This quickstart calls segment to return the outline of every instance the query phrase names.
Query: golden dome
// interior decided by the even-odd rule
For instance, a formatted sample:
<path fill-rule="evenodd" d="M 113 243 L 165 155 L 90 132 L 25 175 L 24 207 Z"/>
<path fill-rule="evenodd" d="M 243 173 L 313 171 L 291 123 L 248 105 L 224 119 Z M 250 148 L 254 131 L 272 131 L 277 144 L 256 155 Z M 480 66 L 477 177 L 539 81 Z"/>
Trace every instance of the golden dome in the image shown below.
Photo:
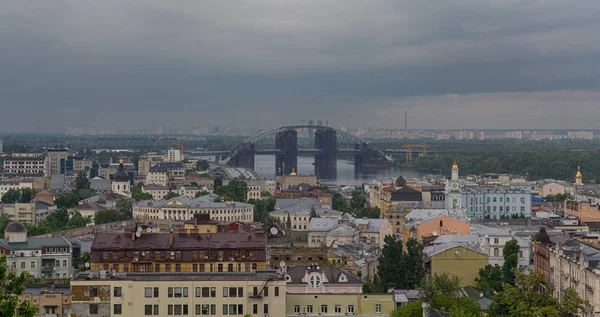
<path fill-rule="evenodd" d="M 580 171 L 580 166 L 578 165 L 577 173 L 576 174 L 576 178 L 582 178 L 582 175 Z"/>
<path fill-rule="evenodd" d="M 123 164 L 124 162 L 122 158 L 120 158 L 119 164 Z"/>
<path fill-rule="evenodd" d="M 292 169 L 292 173 L 291 171 L 290 176 L 296 176 L 297 175 L 293 167 Z"/>
<path fill-rule="evenodd" d="M 454 171 L 458 171 L 459 170 L 456 160 L 455 159 L 452 166 L 452 170 Z"/>

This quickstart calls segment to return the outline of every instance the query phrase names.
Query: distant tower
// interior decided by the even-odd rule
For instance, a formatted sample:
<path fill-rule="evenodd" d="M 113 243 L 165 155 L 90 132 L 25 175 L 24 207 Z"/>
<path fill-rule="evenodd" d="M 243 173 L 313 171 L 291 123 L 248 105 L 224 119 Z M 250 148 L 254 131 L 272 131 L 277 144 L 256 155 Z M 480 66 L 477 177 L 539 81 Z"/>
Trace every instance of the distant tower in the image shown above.
<path fill-rule="evenodd" d="M 459 180 L 459 169 L 455 160 L 452 166 L 452 174 L 451 179 L 447 181 L 446 186 L 446 202 L 447 208 L 452 216 L 459 218 L 464 220 L 465 217 L 461 199 L 461 190 Z"/>
<path fill-rule="evenodd" d="M 404 129 L 407 130 L 407 112 L 405 109 L 405 121 L 404 119 L 405 122 Z"/>
<path fill-rule="evenodd" d="M 114 173 L 112 181 L 111 188 L 113 192 L 119 193 L 127 195 L 130 193 L 130 181 L 129 174 L 124 171 L 124 163 L 121 157 L 119 164 L 118 170 Z"/>
<path fill-rule="evenodd" d="M 582 180 L 582 175 L 580 171 L 580 167 L 578 164 L 577 174 L 576 172 L 575 181 L 575 185 L 577 186 L 581 186 L 583 185 Z"/>

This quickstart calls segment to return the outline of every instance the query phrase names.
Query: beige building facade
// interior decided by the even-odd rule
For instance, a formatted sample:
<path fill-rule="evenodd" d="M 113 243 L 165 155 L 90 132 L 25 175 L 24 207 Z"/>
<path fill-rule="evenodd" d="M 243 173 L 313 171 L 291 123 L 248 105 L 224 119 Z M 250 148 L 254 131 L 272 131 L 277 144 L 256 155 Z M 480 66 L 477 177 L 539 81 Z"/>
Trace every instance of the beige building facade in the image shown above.
<path fill-rule="evenodd" d="M 195 273 L 187 274 L 165 273 L 158 274 L 146 273 L 122 273 L 111 276 L 101 275 L 99 271 L 92 271 L 81 274 L 71 282 L 71 295 L 72 317 L 125 316 L 129 317 L 183 315 L 193 316 L 206 315 L 216 316 L 233 315 L 243 316 L 247 314 L 254 316 L 285 316 L 286 284 L 282 276 L 272 271 L 262 271 L 250 273 Z"/>
<path fill-rule="evenodd" d="M 327 294 L 287 294 L 286 299 L 286 316 L 296 316 L 300 315 L 315 316 L 325 315 L 330 316 L 344 316 L 351 315 L 374 316 L 390 316 L 394 308 L 394 294 L 343 294 L 329 293 Z"/>

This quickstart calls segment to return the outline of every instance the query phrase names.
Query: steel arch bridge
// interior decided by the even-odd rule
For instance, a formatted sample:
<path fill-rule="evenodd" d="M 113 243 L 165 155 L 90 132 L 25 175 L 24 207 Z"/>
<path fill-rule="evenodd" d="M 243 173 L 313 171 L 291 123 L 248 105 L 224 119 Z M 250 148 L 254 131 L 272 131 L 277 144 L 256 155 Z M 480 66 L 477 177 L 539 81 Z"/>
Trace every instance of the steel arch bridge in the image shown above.
<path fill-rule="evenodd" d="M 320 126 L 298 125 L 293 125 L 291 126 L 285 126 L 260 133 L 245 140 L 233 147 L 229 152 L 228 157 L 221 161 L 221 164 L 227 165 L 231 159 L 258 142 L 278 134 L 279 133 L 290 130 L 307 129 L 334 131 L 339 136 L 352 142 L 362 145 L 377 154 L 382 159 L 389 163 L 393 161 L 392 157 L 387 155 L 382 151 L 372 146 L 369 142 L 344 131 L 330 127 Z"/>

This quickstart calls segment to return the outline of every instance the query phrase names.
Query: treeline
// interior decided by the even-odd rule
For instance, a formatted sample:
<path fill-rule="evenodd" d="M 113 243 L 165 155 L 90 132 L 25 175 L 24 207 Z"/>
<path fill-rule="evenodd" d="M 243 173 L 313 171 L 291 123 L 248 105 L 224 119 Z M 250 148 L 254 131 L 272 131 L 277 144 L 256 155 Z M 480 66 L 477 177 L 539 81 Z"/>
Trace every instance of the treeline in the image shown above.
<path fill-rule="evenodd" d="M 411 163 L 415 168 L 435 173 L 439 173 L 449 176 L 452 163 L 456 158 L 461 174 L 505 173 L 526 176 L 533 180 L 548 178 L 569 181 L 573 181 L 576 173 L 578 164 L 580 164 L 584 182 L 593 182 L 600 183 L 600 144 L 589 142 L 559 141 L 488 141 L 475 143 L 467 142 L 454 143 L 454 148 L 438 148 L 446 154 L 434 156 L 433 152 L 430 156 L 419 158 Z M 435 151 L 435 144 L 430 150 Z"/>

